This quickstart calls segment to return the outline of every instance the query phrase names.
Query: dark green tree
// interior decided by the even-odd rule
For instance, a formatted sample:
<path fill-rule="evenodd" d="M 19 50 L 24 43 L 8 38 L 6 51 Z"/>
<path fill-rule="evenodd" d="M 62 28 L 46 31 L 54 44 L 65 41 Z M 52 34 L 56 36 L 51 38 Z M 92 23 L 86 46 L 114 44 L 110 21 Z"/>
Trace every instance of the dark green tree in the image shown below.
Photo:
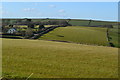
<path fill-rule="evenodd" d="M 12 26 L 10 23 L 9 28 L 13 28 L 13 24 Z"/>
<path fill-rule="evenodd" d="M 39 30 L 46 28 L 44 26 L 44 25 L 39 25 Z"/>
<path fill-rule="evenodd" d="M 72 19 L 67 19 L 68 24 L 71 20 Z"/>
<path fill-rule="evenodd" d="M 28 28 L 34 28 L 34 24 L 33 23 L 29 23 L 28 26 Z"/>
<path fill-rule="evenodd" d="M 89 27 L 91 24 L 92 20 L 90 18 L 88 25 Z"/>

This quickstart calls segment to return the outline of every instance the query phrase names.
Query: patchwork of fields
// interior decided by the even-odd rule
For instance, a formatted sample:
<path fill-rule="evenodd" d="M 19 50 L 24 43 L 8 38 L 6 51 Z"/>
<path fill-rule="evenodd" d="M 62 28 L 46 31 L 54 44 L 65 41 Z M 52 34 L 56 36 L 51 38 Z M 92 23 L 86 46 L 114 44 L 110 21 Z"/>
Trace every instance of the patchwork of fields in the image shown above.
<path fill-rule="evenodd" d="M 26 39 L 22 39 L 25 37 L 21 34 L 20 35 L 12 34 L 1 34 L 0 36 L 5 36 L 3 37 L 2 38 L 2 51 L 3 51 L 2 56 L 3 64 L 2 62 L 3 73 L 3 77 L 10 78 L 25 78 L 25 79 L 31 74 L 30 78 L 117 78 L 118 76 L 118 48 L 116 47 L 120 47 L 118 44 L 118 37 L 119 33 L 118 31 L 118 27 L 115 22 L 95 21 L 92 20 L 90 24 L 90 20 L 77 20 L 71 19 L 73 20 L 69 20 L 65 19 L 73 26 L 60 27 L 62 26 L 57 27 L 53 30 L 49 31 L 44 34 L 40 35 L 37 39 L 32 40 L 31 38 Z M 28 26 L 26 25 L 15 25 L 15 26 L 20 27 L 16 29 L 20 32 L 21 31 L 26 31 Z M 35 22 L 39 22 L 39 21 L 43 22 L 47 22 L 52 21 L 52 19 L 34 19 L 31 21 Z M 32 31 L 37 31 L 39 26 L 35 24 L 35 27 L 31 28 Z M 106 25 L 113 25 L 113 28 L 109 28 L 109 32 L 107 27 L 102 27 Z M 45 25 L 45 29 L 51 26 L 55 27 L 57 25 Z M 110 41 L 114 46 L 110 47 Z M 55 21 L 62 20 L 64 19 L 56 19 L 57 20 Z M 32 35 L 36 35 L 40 33 L 35 33 Z M 45 30 L 41 31 L 39 32 L 45 32 Z M 108 33 L 109 35 L 109 41 L 108 38 Z M 54 22 L 55 20 L 55 19 L 53 19 Z"/>
<path fill-rule="evenodd" d="M 64 20 L 69 21 L 70 24 L 74 26 L 89 26 L 88 23 L 89 25 L 89 20 L 75 19 L 70 19 L 72 20 L 66 19 L 48 19 L 50 20 L 46 19 L 42 20 L 43 19 L 35 19 L 33 20 L 34 22 L 39 21 L 43 21 L 44 22 L 58 20 L 59 21 L 60 20 Z M 90 23 L 91 26 L 102 25 L 114 25 L 118 23 L 114 22 L 111 22 L 103 21 L 91 20 L 91 25 Z"/>
<path fill-rule="evenodd" d="M 118 48 L 107 47 L 99 46 L 94 46 L 78 44 L 70 43 L 57 42 L 40 40 L 34 40 L 10 39 L 2 39 L 3 43 L 3 77 L 9 77 L 16 78 L 14 77 L 21 78 L 25 78 L 29 76 L 29 75 L 33 73 L 34 74 L 30 77 L 33 78 L 77 78 L 116 78 L 118 77 L 117 73 L 118 75 Z"/>

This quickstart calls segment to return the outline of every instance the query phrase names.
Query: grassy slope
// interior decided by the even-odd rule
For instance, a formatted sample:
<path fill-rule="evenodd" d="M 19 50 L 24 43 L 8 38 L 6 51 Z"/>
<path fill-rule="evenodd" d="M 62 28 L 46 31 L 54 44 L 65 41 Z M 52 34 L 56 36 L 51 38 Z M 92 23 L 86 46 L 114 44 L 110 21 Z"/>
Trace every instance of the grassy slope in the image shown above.
<path fill-rule="evenodd" d="M 30 77 L 37 78 L 66 78 L 64 77 L 68 78 L 72 77 L 76 78 L 80 77 L 81 78 L 113 78 L 117 77 L 118 72 L 117 74 L 118 63 L 117 59 L 118 57 L 118 53 L 117 48 L 108 47 L 98 46 L 93 46 L 77 44 L 70 43 L 54 42 L 50 41 L 34 40 L 27 40 L 3 39 L 3 76 L 16 77 L 16 76 L 19 77 L 19 76 L 23 77 L 27 77 L 32 73 L 34 74 Z"/>
<path fill-rule="evenodd" d="M 118 29 L 110 29 L 109 32 L 111 39 L 110 43 L 111 41 L 116 47 L 120 47 L 120 45 L 118 45 Z"/>
<path fill-rule="evenodd" d="M 120 29 L 118 29 L 118 26 L 113 26 L 114 28 L 109 29 L 109 34 L 111 38 L 110 42 L 112 42 L 116 47 L 120 47 L 120 46 L 118 42 L 119 37 L 120 39 L 119 33 L 120 35 L 119 31 Z"/>
<path fill-rule="evenodd" d="M 72 26 L 67 26 L 69 27 L 60 27 L 56 29 L 55 30 L 48 33 L 41 37 L 40 38 L 40 39 L 55 40 L 69 41 L 77 43 L 88 44 L 103 45 L 107 46 L 108 44 L 106 34 L 106 28 L 89 27 Z"/>

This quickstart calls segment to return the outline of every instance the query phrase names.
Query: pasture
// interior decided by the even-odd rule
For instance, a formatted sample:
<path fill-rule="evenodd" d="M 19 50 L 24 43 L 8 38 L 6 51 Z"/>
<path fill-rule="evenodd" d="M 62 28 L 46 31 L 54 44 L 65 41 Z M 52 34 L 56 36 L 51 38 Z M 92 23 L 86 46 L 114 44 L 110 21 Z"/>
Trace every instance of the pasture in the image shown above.
<path fill-rule="evenodd" d="M 111 38 L 110 42 L 112 42 L 116 47 L 120 47 L 118 40 L 120 38 L 119 34 L 118 30 L 119 31 L 118 29 L 114 28 L 109 30 L 109 34 Z"/>
<path fill-rule="evenodd" d="M 109 46 L 107 39 L 106 32 L 107 28 L 94 27 L 90 27 L 76 26 L 69 26 L 65 27 L 60 27 L 46 34 L 39 38 L 39 39 L 52 40 L 66 41 L 71 42 L 77 43 L 86 44 L 98 45 Z"/>
<path fill-rule="evenodd" d="M 30 78 L 116 78 L 118 77 L 117 73 L 118 75 L 118 48 L 107 47 L 103 46 L 98 46 L 86 45 L 70 43 L 57 42 L 40 40 L 35 40 L 17 39 L 2 39 L 3 45 L 2 43 L 3 57 L 2 55 L 3 60 L 2 64 L 3 70 L 3 77 L 14 78 L 27 78 L 30 74 L 34 73 L 33 74 Z M 101 32 L 105 30 L 103 30 L 99 31 L 98 29 L 98 32 Z M 93 30 L 89 30 L 88 28 L 88 31 L 95 31 Z M 72 38 L 74 38 L 73 35 Z"/>

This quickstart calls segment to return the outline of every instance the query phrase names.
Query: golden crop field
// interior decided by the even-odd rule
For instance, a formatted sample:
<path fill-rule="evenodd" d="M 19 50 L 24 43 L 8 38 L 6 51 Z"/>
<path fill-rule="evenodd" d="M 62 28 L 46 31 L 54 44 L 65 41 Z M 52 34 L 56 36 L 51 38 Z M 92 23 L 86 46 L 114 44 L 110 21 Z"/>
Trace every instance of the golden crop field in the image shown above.
<path fill-rule="evenodd" d="M 3 45 L 2 49 L 3 51 L 2 57 L 3 59 L 2 68 L 3 66 L 3 77 L 14 78 L 27 78 L 30 74 L 34 74 L 29 78 L 116 78 L 118 77 L 117 73 L 118 75 L 118 48 L 109 47 L 101 46 L 84 45 L 80 44 L 69 43 L 57 42 L 40 40 L 36 40 L 16 39 L 2 39 Z"/>

